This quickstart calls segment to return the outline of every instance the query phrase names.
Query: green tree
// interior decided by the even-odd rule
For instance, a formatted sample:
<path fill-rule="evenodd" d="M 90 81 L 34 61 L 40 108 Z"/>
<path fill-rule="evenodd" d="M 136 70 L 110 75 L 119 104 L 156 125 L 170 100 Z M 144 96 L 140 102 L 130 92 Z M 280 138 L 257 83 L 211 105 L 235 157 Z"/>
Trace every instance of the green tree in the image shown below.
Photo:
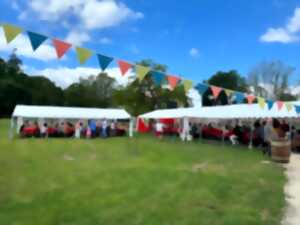
<path fill-rule="evenodd" d="M 227 89 L 234 90 L 234 91 L 247 92 L 249 89 L 245 78 L 240 75 L 236 70 L 231 70 L 227 72 L 220 71 L 213 75 L 211 78 L 204 82 L 209 84 Z M 224 91 L 221 92 L 217 99 L 213 98 L 211 90 L 209 89 L 204 93 L 202 97 L 203 103 L 204 106 L 219 105 L 225 105 L 229 103 L 228 97 Z"/>

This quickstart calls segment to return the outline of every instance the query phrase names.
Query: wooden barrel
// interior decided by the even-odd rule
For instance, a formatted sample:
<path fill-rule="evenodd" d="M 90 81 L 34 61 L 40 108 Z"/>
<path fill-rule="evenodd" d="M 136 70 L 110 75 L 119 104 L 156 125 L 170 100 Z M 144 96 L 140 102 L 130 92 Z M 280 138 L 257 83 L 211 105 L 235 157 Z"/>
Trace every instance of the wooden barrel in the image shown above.
<path fill-rule="evenodd" d="M 279 141 L 272 141 L 271 144 L 271 157 L 273 161 L 278 162 L 285 163 L 289 163 L 291 151 L 291 142 L 286 140 L 281 140 Z"/>

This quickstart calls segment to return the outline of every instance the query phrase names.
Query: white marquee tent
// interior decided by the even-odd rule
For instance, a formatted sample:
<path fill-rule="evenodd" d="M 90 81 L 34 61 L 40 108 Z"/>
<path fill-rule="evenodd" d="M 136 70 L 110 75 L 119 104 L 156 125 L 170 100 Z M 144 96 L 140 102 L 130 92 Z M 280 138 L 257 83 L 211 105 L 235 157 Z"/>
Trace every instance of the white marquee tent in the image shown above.
<path fill-rule="evenodd" d="M 21 105 L 17 105 L 14 110 L 12 117 L 12 123 L 11 125 L 13 130 L 15 124 L 15 120 L 19 121 L 25 119 L 87 119 L 112 119 L 110 120 L 123 119 L 130 120 L 129 136 L 132 136 L 132 132 L 133 128 L 131 117 L 124 109 L 110 109 L 92 108 L 70 107 L 45 106 L 35 106 Z"/>
<path fill-rule="evenodd" d="M 149 119 L 172 118 L 191 118 L 214 119 L 248 119 L 271 118 L 299 118 L 294 108 L 289 112 L 285 106 L 279 111 L 275 103 L 270 111 L 266 105 L 262 110 L 258 104 L 238 104 L 234 105 L 220 106 L 204 107 L 184 108 L 172 109 L 160 110 L 156 110 L 151 112 L 140 115 L 139 118 Z"/>

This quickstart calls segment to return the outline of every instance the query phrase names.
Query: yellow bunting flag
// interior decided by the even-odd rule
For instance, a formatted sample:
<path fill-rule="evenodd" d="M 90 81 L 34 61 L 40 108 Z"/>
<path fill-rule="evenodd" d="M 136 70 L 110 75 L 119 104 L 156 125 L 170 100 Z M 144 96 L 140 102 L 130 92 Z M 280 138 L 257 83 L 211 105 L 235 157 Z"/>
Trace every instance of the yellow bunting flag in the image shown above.
<path fill-rule="evenodd" d="M 285 104 L 288 112 L 289 112 L 293 109 L 293 105 L 291 103 L 287 103 Z"/>
<path fill-rule="evenodd" d="M 258 99 L 258 103 L 261 109 L 264 109 L 266 104 L 266 102 L 264 98 L 260 97 L 256 98 Z"/>
<path fill-rule="evenodd" d="M 78 47 L 76 47 L 76 51 L 78 60 L 79 60 L 80 64 L 84 64 L 93 54 L 89 49 Z"/>
<path fill-rule="evenodd" d="M 23 31 L 22 28 L 15 26 L 7 24 L 4 24 L 3 27 L 4 32 L 7 43 L 10 43 L 12 41 Z"/>
<path fill-rule="evenodd" d="M 188 92 L 192 87 L 193 86 L 193 82 L 190 80 L 184 80 L 183 83 L 185 92 Z"/>
<path fill-rule="evenodd" d="M 138 65 L 136 65 L 136 72 L 137 76 L 140 81 L 144 79 L 144 78 L 147 74 L 148 72 L 149 74 L 150 68 L 144 66 Z"/>
<path fill-rule="evenodd" d="M 235 92 L 233 90 L 225 89 L 224 90 L 226 94 L 228 98 L 229 97 Z"/>

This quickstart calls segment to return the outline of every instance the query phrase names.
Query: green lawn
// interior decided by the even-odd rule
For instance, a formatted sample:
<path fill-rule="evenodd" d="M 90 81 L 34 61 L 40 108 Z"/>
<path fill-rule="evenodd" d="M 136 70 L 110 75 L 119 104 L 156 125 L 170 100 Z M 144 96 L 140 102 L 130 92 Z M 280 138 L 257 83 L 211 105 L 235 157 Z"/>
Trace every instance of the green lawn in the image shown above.
<path fill-rule="evenodd" d="M 128 225 L 222 225 L 280 225 L 284 203 L 283 187 L 285 180 L 282 167 L 272 163 L 266 164 L 261 162 L 268 159 L 263 157 L 260 152 L 249 150 L 243 147 L 223 147 L 219 145 L 192 143 L 185 144 L 177 140 L 165 140 L 159 141 L 152 137 L 142 136 L 133 139 L 123 138 L 116 138 L 104 140 L 84 140 L 60 139 L 41 140 L 33 139 L 9 141 L 7 131 L 10 123 L 6 120 L 0 120 L 0 225 L 119 225 L 123 224 Z"/>

